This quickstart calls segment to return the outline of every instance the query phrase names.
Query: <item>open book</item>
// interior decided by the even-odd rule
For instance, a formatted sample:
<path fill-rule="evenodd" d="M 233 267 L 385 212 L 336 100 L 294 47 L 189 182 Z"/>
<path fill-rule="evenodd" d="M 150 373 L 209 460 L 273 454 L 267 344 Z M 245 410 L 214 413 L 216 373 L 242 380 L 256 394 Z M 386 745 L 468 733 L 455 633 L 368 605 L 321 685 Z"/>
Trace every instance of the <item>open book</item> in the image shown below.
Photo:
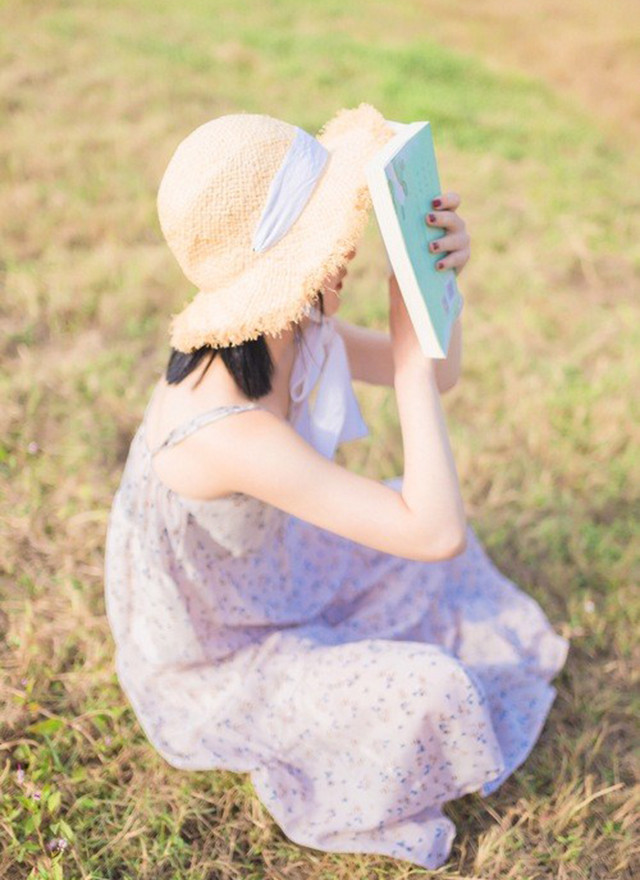
<path fill-rule="evenodd" d="M 411 124 L 389 123 L 398 132 L 366 166 L 366 175 L 376 217 L 389 259 L 423 352 L 430 358 L 444 358 L 447 354 L 454 322 L 462 310 L 463 300 L 457 287 L 455 270 L 437 270 L 434 264 L 444 257 L 442 253 L 430 253 L 429 243 L 447 233 L 444 229 L 427 225 L 426 217 L 432 210 L 432 200 L 441 193 L 430 122 L 416 122 Z"/>

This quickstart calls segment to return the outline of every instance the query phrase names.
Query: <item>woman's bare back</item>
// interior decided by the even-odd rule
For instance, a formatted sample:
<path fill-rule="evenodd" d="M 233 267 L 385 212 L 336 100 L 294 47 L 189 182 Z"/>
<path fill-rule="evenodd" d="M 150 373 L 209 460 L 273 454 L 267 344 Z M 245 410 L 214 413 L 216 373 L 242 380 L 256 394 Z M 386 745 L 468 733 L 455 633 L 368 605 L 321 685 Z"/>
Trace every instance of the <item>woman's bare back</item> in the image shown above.
<path fill-rule="evenodd" d="M 207 359 L 183 381 L 177 384 L 169 384 L 163 376 L 155 388 L 145 419 L 145 433 L 147 445 L 153 450 L 158 450 L 162 443 L 175 429 L 202 414 L 219 408 L 256 404 L 283 421 L 287 420 L 291 404 L 289 381 L 293 359 L 285 350 L 284 357 L 274 363 L 271 391 L 257 401 L 249 399 L 237 386 L 221 358 L 217 356 L 209 364 Z M 200 454 L 206 453 L 206 440 L 215 428 L 207 426 L 208 430 L 205 437 L 194 435 L 183 442 L 163 448 L 154 455 L 154 472 L 173 491 L 190 498 L 209 500 L 229 494 L 223 482 L 216 477 L 222 477 L 224 468 L 208 469 L 206 475 L 199 463 Z M 242 442 L 244 428 L 238 432 L 233 424 L 223 429 L 227 442 L 233 445 Z M 282 345 L 281 338 L 269 343 L 275 354 Z"/>

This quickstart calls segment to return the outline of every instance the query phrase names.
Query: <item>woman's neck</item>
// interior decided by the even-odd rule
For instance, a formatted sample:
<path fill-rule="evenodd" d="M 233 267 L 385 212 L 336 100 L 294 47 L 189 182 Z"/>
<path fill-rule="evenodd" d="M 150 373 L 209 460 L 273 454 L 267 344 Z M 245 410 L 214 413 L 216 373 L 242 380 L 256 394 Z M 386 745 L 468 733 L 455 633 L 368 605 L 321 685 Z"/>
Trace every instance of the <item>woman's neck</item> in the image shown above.
<path fill-rule="evenodd" d="M 288 327 L 278 336 L 264 335 L 274 366 L 271 391 L 259 400 L 260 405 L 270 410 L 283 419 L 287 419 L 289 414 L 290 400 L 289 390 L 292 370 L 297 351 L 295 327 Z M 192 398 L 198 397 L 203 401 L 218 400 L 230 403 L 245 403 L 246 400 L 220 357 L 215 357 L 210 366 L 206 368 L 209 358 L 204 358 L 203 362 L 188 380 Z M 299 323 L 302 331 L 307 325 L 310 318 L 305 316 Z"/>

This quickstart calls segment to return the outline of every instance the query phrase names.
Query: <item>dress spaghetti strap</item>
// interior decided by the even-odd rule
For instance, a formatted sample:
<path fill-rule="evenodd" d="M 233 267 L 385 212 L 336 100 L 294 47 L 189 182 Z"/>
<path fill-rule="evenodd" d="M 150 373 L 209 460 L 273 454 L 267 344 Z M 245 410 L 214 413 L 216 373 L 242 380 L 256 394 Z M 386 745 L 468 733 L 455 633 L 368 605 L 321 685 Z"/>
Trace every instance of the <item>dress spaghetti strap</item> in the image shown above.
<path fill-rule="evenodd" d="M 199 414 L 187 422 L 182 424 L 171 430 L 165 439 L 158 445 L 154 449 L 150 449 L 151 456 L 154 456 L 161 450 L 175 445 L 201 428 L 227 415 L 239 412 L 255 409 L 263 409 L 259 404 L 249 404 L 243 405 L 238 404 L 234 405 L 223 405 Z"/>

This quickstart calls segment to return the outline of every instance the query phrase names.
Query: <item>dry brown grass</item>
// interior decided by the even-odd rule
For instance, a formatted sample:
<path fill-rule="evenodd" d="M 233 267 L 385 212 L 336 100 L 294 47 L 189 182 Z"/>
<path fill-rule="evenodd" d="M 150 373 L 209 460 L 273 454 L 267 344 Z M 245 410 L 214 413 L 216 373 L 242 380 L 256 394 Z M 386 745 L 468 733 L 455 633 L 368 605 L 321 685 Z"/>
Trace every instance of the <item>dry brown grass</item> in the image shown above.
<path fill-rule="evenodd" d="M 463 380 L 444 400 L 469 516 L 497 565 L 540 602 L 559 631 L 572 638 L 569 662 L 555 682 L 559 694 L 535 751 L 490 799 L 469 795 L 446 807 L 459 829 L 449 863 L 433 875 L 442 878 L 608 880 L 638 876 L 638 784 L 640 512 L 639 322 L 640 232 L 638 180 L 638 8 L 628 0 L 601 7 L 591 0 L 560 6 L 522 2 L 337 3 L 256 5 L 252 11 L 201 0 L 183 8 L 171 0 L 119 2 L 100 7 L 50 0 L 5 5 L 0 11 L 0 173 L 9 185 L 0 189 L 1 259 L 0 579 L 3 674 L 0 737 L 0 876 L 23 878 L 38 864 L 46 876 L 172 878 L 408 878 L 428 875 L 406 864 L 378 858 L 326 854 L 289 843 L 240 775 L 175 772 L 150 749 L 117 683 L 102 595 L 102 559 L 107 512 L 151 381 L 166 360 L 166 318 L 190 292 L 160 237 L 153 200 L 164 165 L 180 137 L 204 119 L 231 109 L 264 109 L 313 128 L 341 105 L 366 97 L 394 118 L 430 112 L 438 125 L 442 180 L 463 195 L 463 212 L 472 234 L 473 256 L 460 281 L 465 299 Z M 372 436 L 340 451 L 341 462 L 381 479 L 401 471 L 399 426 L 390 390 L 357 387 Z M 357 256 L 345 317 L 383 327 L 387 318 L 375 239 L 371 233 Z M 70 847 L 54 859 L 45 848 L 52 836 L 69 837 Z M 436 54 L 430 38 L 473 59 L 467 69 L 455 54 Z M 532 75 L 532 84 L 512 76 L 514 68 Z"/>

